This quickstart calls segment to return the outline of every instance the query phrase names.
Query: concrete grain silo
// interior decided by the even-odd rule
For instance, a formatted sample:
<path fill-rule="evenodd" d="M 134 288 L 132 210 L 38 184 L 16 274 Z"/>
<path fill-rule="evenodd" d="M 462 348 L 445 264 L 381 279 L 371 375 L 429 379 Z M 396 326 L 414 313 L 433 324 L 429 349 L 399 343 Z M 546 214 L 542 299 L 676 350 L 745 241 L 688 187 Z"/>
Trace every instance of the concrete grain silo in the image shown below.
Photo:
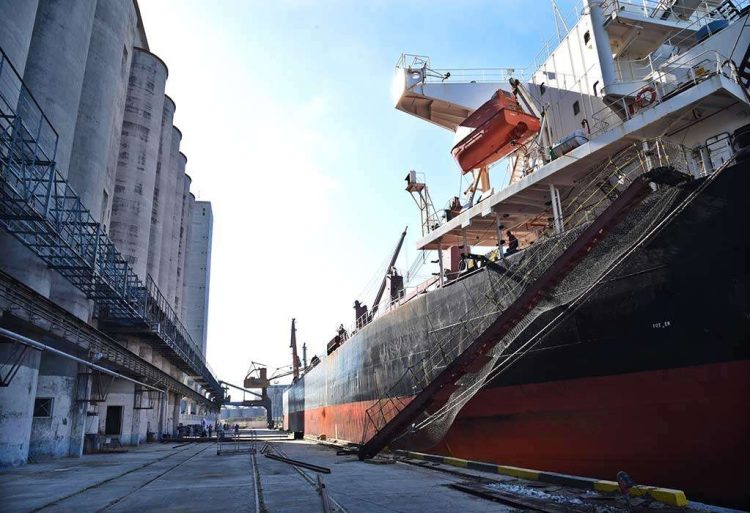
<path fill-rule="evenodd" d="M 146 278 L 152 206 L 161 130 L 161 122 L 164 99 L 164 90 L 168 72 L 165 64 L 155 55 L 145 50 L 136 48 L 133 55 L 121 135 L 114 199 L 110 227 L 110 235 L 117 248 L 129 262 L 131 267 L 142 280 Z"/>
<path fill-rule="evenodd" d="M 182 266 L 181 278 L 182 284 L 182 289 L 180 309 L 180 318 L 184 323 L 186 318 L 187 306 L 188 301 L 187 297 L 188 291 L 188 256 L 190 248 L 190 243 L 192 235 L 192 225 L 193 213 L 195 209 L 196 199 L 194 193 L 189 193 L 187 203 L 187 209 L 185 215 L 184 225 L 186 233 L 184 247 L 183 245 Z"/>
<path fill-rule="evenodd" d="M 137 12 L 133 2 L 117 0 L 98 0 L 96 7 L 71 152 L 68 174 L 68 180 L 94 218 L 106 227 L 110 216 L 121 129 L 137 20 Z M 91 316 L 92 306 L 84 294 L 61 276 L 56 274 L 52 278 L 50 298 L 57 303 L 63 305 L 80 318 L 85 319 Z"/>
<path fill-rule="evenodd" d="M 32 420 L 33 402 L 35 395 L 40 353 L 33 350 L 22 360 L 15 377 L 0 395 L 0 409 L 3 413 L 3 427 L 0 431 L 0 467 L 23 465 L 27 460 Z M 29 49 L 38 2 L 31 0 L 19 3 L 13 0 L 0 0 L 0 46 L 18 73 L 22 75 Z M 7 265 L 15 260 L 8 261 L 8 257 L 26 255 L 33 258 L 30 252 L 19 242 L 4 230 L 0 229 L 0 269 L 8 270 Z M 7 362 L 13 354 L 12 344 L 0 344 L 0 359 Z M 17 98 L 7 98 L 12 105 Z"/>
<path fill-rule="evenodd" d="M 190 176 L 185 174 L 183 180 L 182 211 L 179 232 L 179 238 L 176 279 L 175 306 L 176 313 L 180 315 L 182 311 L 183 304 L 182 304 L 184 288 L 184 267 L 186 258 L 187 240 L 188 233 L 191 220 L 189 216 L 190 202 L 190 187 L 192 180 Z"/>
<path fill-rule="evenodd" d="M 40 355 L 39 351 L 31 351 L 21 361 L 15 377 L 0 395 L 0 409 L 3 415 L 3 425 L 0 431 L 0 466 L 16 466 L 26 462 L 29 448 L 30 434 Z M 38 2 L 31 0 L 20 2 L 12 0 L 0 0 L 0 46 L 18 73 L 22 75 L 29 49 Z M 0 268 L 6 270 L 7 256 L 24 255 L 33 256 L 22 244 L 4 230 L 0 229 Z M 11 344 L 0 344 L 0 361 L 8 361 L 14 352 Z M 12 104 L 16 103 L 17 97 L 7 99 Z"/>
<path fill-rule="evenodd" d="M 68 180 L 95 219 L 107 226 L 112 202 L 122 124 L 137 21 L 137 14 L 133 2 L 118 0 L 98 0 L 97 4 L 74 137 Z"/>
<path fill-rule="evenodd" d="M 31 40 L 38 3 L 36 0 L 26 0 L 22 2 L 14 0 L 0 0 L 0 42 L 0 46 L 19 74 L 23 74 Z"/>
<path fill-rule="evenodd" d="M 19 75 L 23 75 L 31 41 L 37 9 L 38 1 L 30 0 L 23 2 L 18 2 L 14 0 L 0 0 L 0 46 Z M 0 257 L 0 268 L 20 279 L 42 294 L 47 295 L 49 291 L 49 284 L 46 267 L 42 262 L 35 258 L 29 250 L 4 230 L 0 230 L 0 248 L 4 249 Z M 6 100 L 11 104 L 16 104 L 18 91 L 7 91 L 6 94 L 15 94 Z M 33 269 L 28 269 L 23 265 L 27 262 L 31 262 Z M 7 68 L 4 73 L 10 73 Z"/>
<path fill-rule="evenodd" d="M 176 309 L 176 304 L 178 276 L 179 250 L 180 246 L 183 211 L 185 171 L 187 162 L 187 158 L 181 151 L 178 155 L 176 168 L 172 167 L 175 173 L 174 205 L 172 210 L 173 214 L 173 221 L 172 234 L 170 246 L 170 260 L 171 260 L 169 281 L 167 289 L 168 293 L 167 297 L 171 305 Z"/>
<path fill-rule="evenodd" d="M 25 62 L 14 64 L 30 93 L 57 132 L 56 154 L 49 151 L 48 158 L 54 158 L 57 171 L 65 177 L 68 169 L 93 21 L 96 1 L 61 2 L 50 0 L 35 2 L 3 2 L 0 6 L 0 38 L 9 42 L 9 49 L 19 61 L 26 53 Z M 41 452 L 64 456 L 79 450 L 83 436 L 79 429 L 85 416 L 85 407 L 81 404 L 66 403 L 78 374 L 79 367 L 52 354 L 33 351 L 24 360 L 11 385 L 4 393 L 0 405 L 3 419 L 12 419 L 12 425 L 3 425 L 0 438 L 1 464 L 24 464 L 29 456 L 38 456 Z M 0 268 L 48 298 L 54 273 L 44 262 L 4 232 L 0 242 Z M 34 397 L 48 395 L 52 389 L 62 392 L 60 411 L 66 411 L 66 423 L 55 431 L 55 436 L 42 447 L 33 434 L 41 429 L 38 420 L 33 418 Z M 24 95 L 18 98 L 17 112 L 23 113 L 31 100 Z M 36 12 L 30 39 L 28 35 L 28 23 L 32 11 Z M 59 304 L 71 310 L 75 310 L 67 300 Z M 9 29 L 4 26 L 9 21 L 15 25 Z"/>
<path fill-rule="evenodd" d="M 173 233 L 176 216 L 175 211 L 175 206 L 178 165 L 180 158 L 180 146 L 182 135 L 178 128 L 171 126 L 171 132 L 169 159 L 168 166 L 165 170 L 166 174 L 166 188 L 164 193 L 165 211 L 162 232 L 162 246 L 160 258 L 158 285 L 161 292 L 172 305 L 174 293 L 170 297 L 169 290 L 174 267 L 172 258 L 173 246 Z"/>
<path fill-rule="evenodd" d="M 66 177 L 75 128 L 95 10 L 96 0 L 84 0 L 72 3 L 49 0 L 39 0 L 25 64 L 23 68 L 23 79 L 30 92 L 56 131 L 58 136 L 55 156 L 56 170 Z M 2 259 L 2 268 L 7 272 L 44 296 L 49 297 L 53 275 L 44 262 L 23 246 L 12 240 L 5 234 L 2 241 L 5 249 Z M 15 3 L 7 8 L 12 14 L 16 9 Z M 60 305 L 69 308 L 66 303 Z M 25 37 L 18 37 L 25 42 Z"/>
<path fill-rule="evenodd" d="M 162 257 L 163 235 L 166 223 L 165 219 L 169 216 L 168 208 L 170 201 L 171 188 L 169 184 L 171 178 L 170 171 L 170 160 L 175 104 L 169 97 L 165 96 L 162 114 L 160 140 L 156 173 L 156 181 L 154 189 L 149 242 L 148 261 L 147 270 L 158 286 L 160 282 L 159 277 Z M 171 222 L 168 228 L 171 229 Z"/>
<path fill-rule="evenodd" d="M 40 0 L 23 77 L 27 86 L 58 134 L 58 140 L 55 158 L 57 169 L 63 176 L 67 176 L 86 64 L 94 19 L 96 0 L 84 0 L 73 2 L 63 2 L 52 0 Z"/>

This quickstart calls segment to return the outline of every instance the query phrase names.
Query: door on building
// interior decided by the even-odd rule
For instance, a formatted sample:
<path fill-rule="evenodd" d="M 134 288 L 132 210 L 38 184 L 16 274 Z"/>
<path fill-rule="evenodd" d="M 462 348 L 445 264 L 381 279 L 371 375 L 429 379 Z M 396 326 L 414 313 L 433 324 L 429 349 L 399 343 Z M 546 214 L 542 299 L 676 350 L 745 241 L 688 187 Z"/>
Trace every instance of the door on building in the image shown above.
<path fill-rule="evenodd" d="M 122 416 L 123 406 L 107 406 L 105 425 L 105 435 L 120 435 L 122 427 Z"/>

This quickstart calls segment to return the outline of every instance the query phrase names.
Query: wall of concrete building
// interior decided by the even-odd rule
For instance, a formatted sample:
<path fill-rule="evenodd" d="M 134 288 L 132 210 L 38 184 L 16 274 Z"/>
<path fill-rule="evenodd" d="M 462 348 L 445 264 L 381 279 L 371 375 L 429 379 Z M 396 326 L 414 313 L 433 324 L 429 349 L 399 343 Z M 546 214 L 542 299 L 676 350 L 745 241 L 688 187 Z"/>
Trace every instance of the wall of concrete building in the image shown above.
<path fill-rule="evenodd" d="M 110 237 L 142 281 L 146 279 L 153 199 L 161 131 L 161 123 L 164 100 L 164 93 L 168 70 L 165 64 L 156 55 L 141 49 L 135 49 L 131 66 L 120 145 L 110 232 Z"/>
<path fill-rule="evenodd" d="M 15 376 L 8 386 L 0 390 L 0 467 L 15 466 L 25 464 L 28 456 L 32 422 L 32 416 L 36 394 L 38 372 L 40 360 L 40 352 L 28 349 Z M 6 360 L 14 348 L 12 344 L 0 344 L 0 359 Z"/>
<path fill-rule="evenodd" d="M 180 417 L 180 403 L 181 397 L 174 393 L 170 392 L 168 395 L 168 401 L 166 411 L 165 428 L 165 432 L 169 433 L 173 436 L 177 436 L 177 429 Z"/>
<path fill-rule="evenodd" d="M 268 387 L 267 392 L 272 404 L 272 418 L 279 421 L 283 420 L 283 392 L 288 389 L 290 385 L 272 385 Z"/>
<path fill-rule="evenodd" d="M 29 449 L 29 457 L 35 461 L 57 457 L 78 456 L 82 454 L 87 402 L 78 401 L 78 383 L 79 365 L 74 361 L 45 351 L 41 356 L 36 391 L 36 398 L 52 398 L 52 414 L 47 417 L 33 417 Z"/>
<path fill-rule="evenodd" d="M 211 257 L 213 218 L 211 203 L 206 201 L 196 201 L 192 214 L 190 237 L 188 241 L 188 246 L 185 273 L 185 304 L 184 324 L 194 342 L 200 346 L 202 353 L 206 353 Z"/>
<path fill-rule="evenodd" d="M 138 445 L 141 434 L 140 432 L 143 428 L 143 434 L 145 437 L 145 426 L 141 426 L 141 422 L 140 411 L 133 409 L 134 404 L 135 386 L 132 382 L 116 378 L 113 382 L 106 401 L 102 402 L 97 405 L 99 420 L 99 434 L 119 438 L 122 445 Z M 106 430 L 108 410 L 109 407 L 122 407 L 122 412 L 119 433 L 107 433 Z"/>

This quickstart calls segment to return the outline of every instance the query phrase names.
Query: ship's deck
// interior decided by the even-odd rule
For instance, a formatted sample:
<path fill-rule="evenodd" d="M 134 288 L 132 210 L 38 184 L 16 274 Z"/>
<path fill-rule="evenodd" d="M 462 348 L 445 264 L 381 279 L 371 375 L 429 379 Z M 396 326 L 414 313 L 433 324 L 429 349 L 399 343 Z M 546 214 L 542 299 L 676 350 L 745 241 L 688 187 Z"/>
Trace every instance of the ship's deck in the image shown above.
<path fill-rule="evenodd" d="M 638 113 L 628 120 L 600 133 L 584 144 L 481 201 L 431 232 L 417 242 L 417 248 L 424 250 L 443 249 L 464 244 L 464 234 L 470 246 L 497 246 L 496 224 L 500 224 L 502 229 L 511 229 L 538 218 L 546 213 L 551 217 L 550 185 L 554 185 L 560 192 L 561 198 L 582 177 L 608 158 L 630 145 L 646 139 L 661 137 L 680 126 L 681 122 L 698 103 L 707 117 L 739 101 L 747 102 L 739 85 L 722 74 L 718 74 L 705 79 L 674 96 Z"/>

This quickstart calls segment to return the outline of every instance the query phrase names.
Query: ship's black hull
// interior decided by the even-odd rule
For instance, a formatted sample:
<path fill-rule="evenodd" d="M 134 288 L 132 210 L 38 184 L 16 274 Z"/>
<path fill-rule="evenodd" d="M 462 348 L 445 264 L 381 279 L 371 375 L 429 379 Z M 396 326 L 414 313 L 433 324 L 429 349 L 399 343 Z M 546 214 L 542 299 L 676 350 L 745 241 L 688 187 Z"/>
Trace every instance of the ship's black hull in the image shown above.
<path fill-rule="evenodd" d="M 684 488 L 689 497 L 736 505 L 747 505 L 750 473 L 745 464 L 750 454 L 750 407 L 746 404 L 750 385 L 750 242 L 747 237 L 745 197 L 750 187 L 750 162 L 745 161 L 727 169 L 661 231 L 614 270 L 581 305 L 571 311 L 529 351 L 511 365 L 498 364 L 501 370 L 462 410 L 436 450 L 459 457 L 613 479 L 618 470 L 625 470 L 642 482 Z M 408 304 L 368 326 L 294 385 L 289 395 L 289 420 L 291 429 L 356 441 L 362 436 L 365 410 L 387 390 L 421 351 L 429 350 L 429 337 L 420 345 L 402 334 L 422 327 L 426 313 L 462 301 L 458 290 L 430 294 L 422 303 Z M 543 313 L 509 348 L 508 355 L 562 311 L 566 306 Z M 684 188 L 682 198 L 701 184 L 694 183 Z M 450 312 L 441 321 L 451 322 Z"/>

